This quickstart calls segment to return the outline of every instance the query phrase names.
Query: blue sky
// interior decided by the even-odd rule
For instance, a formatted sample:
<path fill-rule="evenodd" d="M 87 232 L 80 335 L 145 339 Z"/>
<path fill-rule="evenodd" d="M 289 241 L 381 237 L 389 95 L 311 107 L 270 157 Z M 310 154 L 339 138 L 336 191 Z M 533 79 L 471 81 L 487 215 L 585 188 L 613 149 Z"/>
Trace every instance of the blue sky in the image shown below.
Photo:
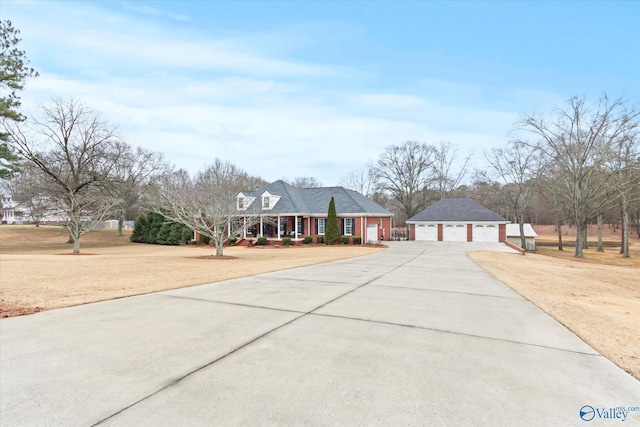
<path fill-rule="evenodd" d="M 268 180 L 312 175 L 325 185 L 336 185 L 348 174 L 376 159 L 386 146 L 412 140 L 435 144 L 450 141 L 463 153 L 474 152 L 474 164 L 481 167 L 483 151 L 506 143 L 515 123 L 522 113 L 548 113 L 574 94 L 594 99 L 604 92 L 640 105 L 640 2 L 177 2 L 2 1 L 0 15 L 21 30 L 22 47 L 41 76 L 29 81 L 22 95 L 26 114 L 55 97 L 79 97 L 116 126 L 128 143 L 163 152 L 171 163 L 195 173 L 218 156 Z"/>

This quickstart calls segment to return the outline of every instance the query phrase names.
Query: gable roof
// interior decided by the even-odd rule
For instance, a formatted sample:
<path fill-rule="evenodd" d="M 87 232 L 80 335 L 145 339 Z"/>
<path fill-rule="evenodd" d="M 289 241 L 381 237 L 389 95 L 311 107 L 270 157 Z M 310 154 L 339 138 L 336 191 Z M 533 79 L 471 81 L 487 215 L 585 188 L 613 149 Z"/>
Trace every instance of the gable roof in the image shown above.
<path fill-rule="evenodd" d="M 266 192 L 275 196 L 281 197 L 269 212 L 275 214 L 291 214 L 326 215 L 331 197 L 334 197 L 337 215 L 356 214 L 362 214 L 382 216 L 392 216 L 391 212 L 359 193 L 342 187 L 297 188 L 290 185 L 280 179 L 266 186 L 250 192 L 243 192 L 244 195 L 259 198 Z"/>
<path fill-rule="evenodd" d="M 484 221 L 507 222 L 509 221 L 498 214 L 486 208 L 480 204 L 466 197 L 448 197 L 436 202 L 411 218 L 406 222 L 427 221 L 431 222 L 436 221 L 448 221 L 479 222 Z"/>
<path fill-rule="evenodd" d="M 519 224 L 506 224 L 506 237 L 520 237 L 520 233 Z M 524 224 L 524 231 L 525 237 L 536 237 L 537 234 L 529 223 Z"/>

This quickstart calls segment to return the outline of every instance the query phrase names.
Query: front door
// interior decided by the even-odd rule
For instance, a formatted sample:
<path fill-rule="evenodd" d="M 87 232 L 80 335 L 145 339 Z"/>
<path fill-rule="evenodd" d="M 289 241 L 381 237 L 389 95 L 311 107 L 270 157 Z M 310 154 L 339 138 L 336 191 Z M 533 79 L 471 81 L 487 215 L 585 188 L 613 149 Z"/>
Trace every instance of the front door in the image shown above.
<path fill-rule="evenodd" d="M 366 239 L 367 243 L 372 242 L 377 242 L 378 240 L 378 225 L 374 224 L 369 224 L 368 226 L 367 224 Z"/>

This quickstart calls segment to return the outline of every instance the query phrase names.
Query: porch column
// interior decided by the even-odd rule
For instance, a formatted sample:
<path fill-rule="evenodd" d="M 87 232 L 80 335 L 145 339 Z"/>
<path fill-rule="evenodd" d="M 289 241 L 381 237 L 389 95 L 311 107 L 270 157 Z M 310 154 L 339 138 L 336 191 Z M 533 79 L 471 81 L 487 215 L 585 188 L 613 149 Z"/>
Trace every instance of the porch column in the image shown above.
<path fill-rule="evenodd" d="M 298 216 L 296 214 L 294 217 L 294 228 L 295 232 L 294 234 L 294 238 L 299 238 L 298 234 L 299 234 L 298 226 L 298 222 L 297 220 Z"/>
<path fill-rule="evenodd" d="M 247 237 L 247 231 L 246 220 L 247 222 L 246 215 L 243 219 L 243 239 L 246 239 Z"/>
<path fill-rule="evenodd" d="M 260 216 L 260 232 L 259 237 L 263 237 L 263 218 L 264 217 Z"/>
<path fill-rule="evenodd" d="M 277 225 L 278 223 L 277 232 L 277 238 L 280 239 L 281 237 L 281 218 L 279 214 L 277 217 Z"/>
<path fill-rule="evenodd" d="M 231 224 L 229 221 L 227 224 L 227 236 L 228 238 L 231 234 Z"/>

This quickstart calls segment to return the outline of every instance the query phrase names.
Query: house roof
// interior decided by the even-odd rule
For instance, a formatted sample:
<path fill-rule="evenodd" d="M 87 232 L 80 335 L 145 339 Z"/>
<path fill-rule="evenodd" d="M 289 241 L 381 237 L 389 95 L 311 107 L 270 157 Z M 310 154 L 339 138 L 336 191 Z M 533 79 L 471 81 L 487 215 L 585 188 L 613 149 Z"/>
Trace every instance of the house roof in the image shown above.
<path fill-rule="evenodd" d="M 413 222 L 426 221 L 430 222 L 437 221 L 449 221 L 456 222 L 460 221 L 469 222 L 509 222 L 498 214 L 486 208 L 480 204 L 466 197 L 447 197 L 431 205 L 408 220 L 407 222 Z"/>
<path fill-rule="evenodd" d="M 281 196 L 278 201 L 269 212 L 275 214 L 311 214 L 326 215 L 331 197 L 334 197 L 337 215 L 356 214 L 364 214 L 382 216 L 392 216 L 391 212 L 359 193 L 342 187 L 297 188 L 290 185 L 280 179 L 266 186 L 250 192 L 243 192 L 244 195 L 259 198 L 266 192 L 274 196 Z"/>
<path fill-rule="evenodd" d="M 520 237 L 519 224 L 506 224 L 506 237 Z M 525 237 L 536 237 L 537 234 L 529 223 L 525 223 L 524 226 L 524 231 Z"/>

